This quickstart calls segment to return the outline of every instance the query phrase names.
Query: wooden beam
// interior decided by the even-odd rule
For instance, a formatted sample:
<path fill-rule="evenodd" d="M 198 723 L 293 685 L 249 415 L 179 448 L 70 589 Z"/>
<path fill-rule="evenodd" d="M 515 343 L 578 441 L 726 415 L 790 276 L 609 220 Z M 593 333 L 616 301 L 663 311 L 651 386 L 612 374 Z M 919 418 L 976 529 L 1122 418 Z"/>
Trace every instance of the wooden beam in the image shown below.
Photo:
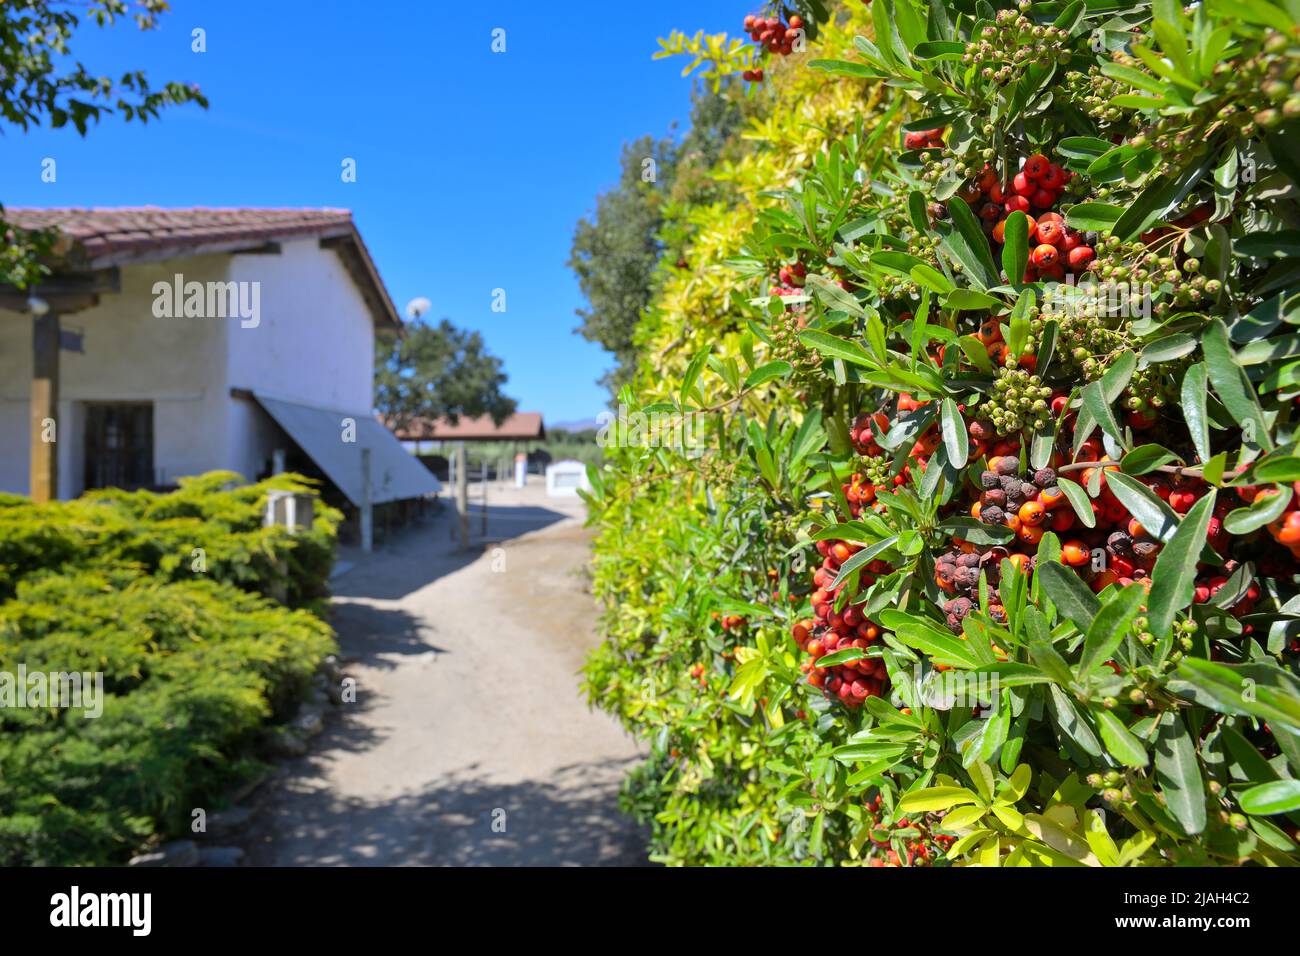
<path fill-rule="evenodd" d="M 34 502 L 42 503 L 57 499 L 58 494 L 57 427 L 58 408 L 60 325 L 58 314 L 52 311 L 33 320 L 33 373 L 30 408 L 31 423 L 30 495 Z"/>
<path fill-rule="evenodd" d="M 17 289 L 11 286 L 0 286 L 0 310 L 30 313 L 29 301 L 33 298 L 38 298 L 46 302 L 52 312 L 66 315 L 98 305 L 100 294 L 120 292 L 120 271 L 114 268 L 88 273 L 57 274 L 28 289 Z"/>

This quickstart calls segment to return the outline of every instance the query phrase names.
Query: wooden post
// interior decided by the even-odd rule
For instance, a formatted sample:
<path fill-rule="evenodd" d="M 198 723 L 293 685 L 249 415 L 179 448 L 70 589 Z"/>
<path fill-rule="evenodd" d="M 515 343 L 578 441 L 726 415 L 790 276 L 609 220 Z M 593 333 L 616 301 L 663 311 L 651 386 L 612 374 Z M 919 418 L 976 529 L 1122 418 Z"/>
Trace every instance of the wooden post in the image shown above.
<path fill-rule="evenodd" d="M 487 459 L 485 458 L 482 463 L 481 480 L 482 493 L 481 532 L 482 537 L 486 538 L 488 529 L 488 490 L 489 486 L 488 477 Z"/>
<path fill-rule="evenodd" d="M 456 493 L 459 524 L 459 543 L 461 550 L 468 550 L 469 544 L 468 485 L 468 467 L 466 445 L 462 440 L 457 446 L 455 454 L 456 474 Z"/>
<path fill-rule="evenodd" d="M 360 523 L 361 545 L 363 552 L 370 553 L 373 549 L 373 512 L 371 500 L 370 448 L 361 448 L 361 463 L 362 479 L 360 513 Z"/>
<path fill-rule="evenodd" d="M 30 408 L 31 422 L 30 495 L 34 502 L 47 502 L 58 498 L 57 416 L 58 412 L 60 330 L 59 316 L 52 311 L 34 317 L 33 336 L 33 356 L 34 360 Z"/>

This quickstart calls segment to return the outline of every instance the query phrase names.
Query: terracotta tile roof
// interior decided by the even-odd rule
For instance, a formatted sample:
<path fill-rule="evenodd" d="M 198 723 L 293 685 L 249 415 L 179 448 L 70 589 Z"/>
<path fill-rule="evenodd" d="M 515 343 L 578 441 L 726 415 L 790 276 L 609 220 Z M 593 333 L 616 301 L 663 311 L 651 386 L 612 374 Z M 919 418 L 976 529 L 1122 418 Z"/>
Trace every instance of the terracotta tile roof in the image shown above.
<path fill-rule="evenodd" d="M 137 207 L 55 208 L 5 207 L 4 220 L 28 230 L 56 228 L 71 242 L 71 248 L 61 255 L 54 271 L 94 271 L 134 263 L 158 261 L 205 253 L 232 252 L 254 248 L 282 239 L 316 237 L 339 253 L 370 307 L 377 327 L 400 330 L 402 323 L 348 210 L 327 208 L 169 208 L 145 206 Z"/>
<path fill-rule="evenodd" d="M 489 416 L 471 417 L 461 416 L 454 425 L 444 418 L 435 419 L 417 418 L 402 427 L 396 427 L 391 423 L 387 423 L 398 439 L 405 441 L 457 440 L 478 441 L 544 440 L 546 436 L 542 414 L 535 412 L 521 412 L 509 416 L 498 427 Z"/>
<path fill-rule="evenodd" d="M 215 208 L 167 208 L 146 206 L 140 207 L 82 208 L 5 208 L 5 219 L 23 229 L 57 228 L 78 245 L 93 266 L 107 265 L 148 252 L 179 252 L 193 248 L 226 243 L 253 243 L 297 236 L 343 234 L 353 229 L 349 210 L 336 209 Z"/>

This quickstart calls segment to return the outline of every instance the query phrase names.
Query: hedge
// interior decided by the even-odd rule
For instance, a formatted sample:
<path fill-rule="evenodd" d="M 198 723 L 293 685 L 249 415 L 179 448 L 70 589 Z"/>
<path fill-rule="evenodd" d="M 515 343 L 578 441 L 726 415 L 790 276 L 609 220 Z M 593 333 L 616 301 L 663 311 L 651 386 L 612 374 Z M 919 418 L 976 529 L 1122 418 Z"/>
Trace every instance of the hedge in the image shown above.
<path fill-rule="evenodd" d="M 339 513 L 320 506 L 312 532 L 293 535 L 260 525 L 265 496 L 270 488 L 307 490 L 304 480 L 286 475 L 255 485 L 239 485 L 233 474 L 215 473 L 184 481 L 174 494 L 96 492 L 74 501 L 39 505 L 8 495 L 0 504 L 0 673 L 102 673 L 103 715 L 87 718 L 79 708 L 0 708 L 0 865 L 75 865 L 121 863 L 151 835 L 184 833 L 193 807 L 213 808 L 224 792 L 254 770 L 253 749 L 266 722 L 289 717 L 320 662 L 335 647 L 330 627 L 310 609 L 322 609 Z M 278 590 L 303 608 L 294 610 L 266 597 Z"/>
<path fill-rule="evenodd" d="M 744 157 L 712 171 L 730 190 L 727 201 L 674 212 L 654 300 L 639 325 L 640 369 L 617 401 L 653 427 L 627 430 L 591 478 L 597 591 L 605 601 L 604 641 L 586 665 L 588 693 L 650 744 L 650 759 L 628 779 L 625 804 L 654 827 L 653 856 L 664 863 L 1049 866 L 1284 865 L 1300 859 L 1300 680 L 1297 676 L 1300 467 L 1293 413 L 1300 394 L 1296 148 L 1300 131 L 1300 10 L 1276 3 L 1056 2 L 998 6 L 979 0 L 877 0 L 827 9 L 812 1 L 744 25 L 758 45 L 674 34 L 664 49 L 699 57 L 705 78 L 763 103 Z M 673 445 L 685 420 L 702 429 L 699 448 Z"/>

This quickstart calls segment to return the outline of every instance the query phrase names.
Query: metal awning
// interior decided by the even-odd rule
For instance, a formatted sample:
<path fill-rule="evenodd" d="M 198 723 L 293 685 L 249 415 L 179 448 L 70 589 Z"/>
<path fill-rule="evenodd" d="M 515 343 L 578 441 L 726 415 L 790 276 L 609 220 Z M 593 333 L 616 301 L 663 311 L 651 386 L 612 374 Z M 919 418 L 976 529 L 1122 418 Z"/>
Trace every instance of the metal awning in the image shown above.
<path fill-rule="evenodd" d="M 353 505 L 361 506 L 362 495 L 361 449 L 370 448 L 371 502 L 375 504 L 439 493 L 442 486 L 436 477 L 419 461 L 406 451 L 390 431 L 368 413 L 338 411 L 281 400 L 253 391 L 254 398 L 331 480 Z M 355 441 L 344 441 L 346 418 L 355 423 Z"/>

